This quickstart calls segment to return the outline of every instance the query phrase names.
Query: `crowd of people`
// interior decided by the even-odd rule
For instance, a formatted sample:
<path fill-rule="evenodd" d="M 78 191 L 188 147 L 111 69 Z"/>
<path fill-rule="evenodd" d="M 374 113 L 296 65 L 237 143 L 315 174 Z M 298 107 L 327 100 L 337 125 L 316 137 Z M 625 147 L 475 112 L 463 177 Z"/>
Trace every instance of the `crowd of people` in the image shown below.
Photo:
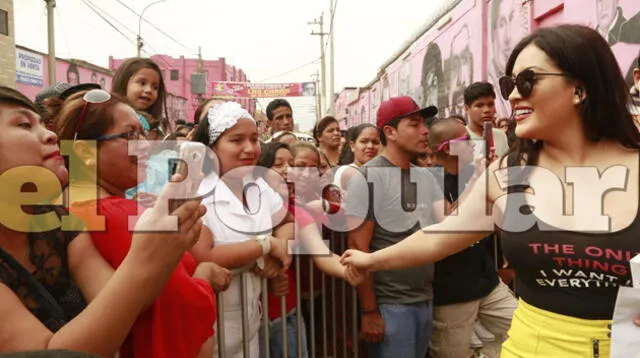
<path fill-rule="evenodd" d="M 464 91 L 464 113 L 441 117 L 436 106 L 420 108 L 410 96 L 393 97 L 379 105 L 376 121 L 344 129 L 335 117 L 325 116 L 314 125 L 311 142 L 294 130 L 294 109 L 285 99 L 274 99 L 266 108 L 269 139 L 263 142 L 255 118 L 239 104 L 212 98 L 201 103 L 192 121 L 172 127 L 166 122 L 165 87 L 159 67 L 147 58 L 131 58 L 118 68 L 110 91 L 95 84 L 57 84 L 39 94 L 34 102 L 12 88 L 0 87 L 0 172 L 7 181 L 0 238 L 0 352 L 52 351 L 64 356 L 85 352 L 84 356 L 155 357 L 245 357 L 277 357 L 322 356 L 320 316 L 326 316 L 327 299 L 344 306 L 351 297 L 332 290 L 323 295 L 326 276 L 341 280 L 356 288 L 358 321 L 334 316 L 360 328 L 356 337 L 343 327 L 331 332 L 330 341 L 345 340 L 350 351 L 363 341 L 364 357 L 609 357 L 612 319 L 618 287 L 630 285 L 629 256 L 640 251 L 638 204 L 640 173 L 638 117 L 640 62 L 634 74 L 635 85 L 630 92 L 607 42 L 594 30 L 573 24 L 540 29 L 520 41 L 510 56 L 498 90 L 488 82 L 473 82 Z M 596 167 L 595 178 L 616 165 L 625 167 L 624 183 L 609 191 L 596 178 L 587 184 L 568 174 L 567 167 Z M 191 145 L 204 150 L 202 173 L 179 171 L 182 148 Z M 511 118 L 496 118 L 496 92 L 511 103 Z M 592 228 L 603 214 L 609 218 L 606 230 Z M 224 338 L 219 346 L 216 320 L 223 319 Z M 587 197 L 590 205 L 580 206 L 574 202 Z"/>

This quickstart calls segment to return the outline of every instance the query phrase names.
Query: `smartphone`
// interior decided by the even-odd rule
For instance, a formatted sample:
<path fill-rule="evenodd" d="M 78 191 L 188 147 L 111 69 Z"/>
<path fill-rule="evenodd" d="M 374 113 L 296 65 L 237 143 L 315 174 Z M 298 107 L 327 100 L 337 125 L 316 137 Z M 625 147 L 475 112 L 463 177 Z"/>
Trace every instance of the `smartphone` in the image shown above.
<path fill-rule="evenodd" d="M 177 173 L 189 181 L 189 191 L 185 194 L 189 197 L 195 194 L 200 183 L 204 177 L 203 170 L 203 166 L 206 154 L 206 148 L 202 143 L 194 142 L 183 142 L 180 146 L 178 159 L 169 160 L 169 172 L 171 176 Z"/>

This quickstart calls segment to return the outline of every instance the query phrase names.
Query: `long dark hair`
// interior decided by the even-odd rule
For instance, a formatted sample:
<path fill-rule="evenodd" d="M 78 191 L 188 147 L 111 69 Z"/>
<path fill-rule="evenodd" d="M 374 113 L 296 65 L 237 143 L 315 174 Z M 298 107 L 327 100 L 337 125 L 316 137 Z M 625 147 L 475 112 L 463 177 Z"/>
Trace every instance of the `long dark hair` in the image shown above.
<path fill-rule="evenodd" d="M 542 28 L 522 39 L 513 50 L 506 65 L 506 75 L 512 76 L 514 64 L 521 51 L 531 43 L 542 50 L 563 72 L 568 74 L 573 81 L 577 81 L 586 91 L 587 97 L 580 105 L 580 114 L 584 124 L 584 136 L 594 142 L 602 140 L 613 140 L 630 149 L 640 149 L 640 134 L 635 126 L 627 105 L 630 99 L 628 89 L 615 57 L 606 41 L 593 29 L 580 25 L 561 25 L 559 26 Z M 544 141 L 519 138 L 510 151 L 507 162 L 509 166 L 536 165 Z"/>
<path fill-rule="evenodd" d="M 111 91 L 120 95 L 126 98 L 128 82 L 139 70 L 147 68 L 156 71 L 160 79 L 157 100 L 150 108 L 144 111 L 148 113 L 157 120 L 161 121 L 164 131 L 167 132 L 169 128 L 168 123 L 168 112 L 166 106 L 166 90 L 162 72 L 157 64 L 150 59 L 137 57 L 128 59 L 120 65 L 114 74 Z"/>
<path fill-rule="evenodd" d="M 364 130 L 368 128 L 373 128 L 377 131 L 377 127 L 370 123 L 362 123 L 355 127 L 352 127 L 347 130 L 346 136 L 346 140 L 342 148 L 339 159 L 338 164 L 341 165 L 347 165 L 351 164 L 355 161 L 355 157 L 354 153 L 351 149 L 351 143 L 355 143 Z"/>
<path fill-rule="evenodd" d="M 257 165 L 262 167 L 269 168 L 273 167 L 276 159 L 276 152 L 280 149 L 284 148 L 285 149 L 290 150 L 290 146 L 285 143 L 277 142 L 269 142 L 271 143 L 262 144 L 262 149 L 260 158 L 258 161 Z"/>

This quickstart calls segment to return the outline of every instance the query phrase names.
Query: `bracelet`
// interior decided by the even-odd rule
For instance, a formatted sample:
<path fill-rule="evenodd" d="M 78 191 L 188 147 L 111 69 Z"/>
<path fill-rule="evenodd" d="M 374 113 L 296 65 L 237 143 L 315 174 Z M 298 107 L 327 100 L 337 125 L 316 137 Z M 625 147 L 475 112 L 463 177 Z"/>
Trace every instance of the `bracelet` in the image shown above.
<path fill-rule="evenodd" d="M 259 235 L 256 237 L 256 241 L 262 246 L 262 256 L 264 256 L 270 253 L 271 249 L 270 235 Z"/>

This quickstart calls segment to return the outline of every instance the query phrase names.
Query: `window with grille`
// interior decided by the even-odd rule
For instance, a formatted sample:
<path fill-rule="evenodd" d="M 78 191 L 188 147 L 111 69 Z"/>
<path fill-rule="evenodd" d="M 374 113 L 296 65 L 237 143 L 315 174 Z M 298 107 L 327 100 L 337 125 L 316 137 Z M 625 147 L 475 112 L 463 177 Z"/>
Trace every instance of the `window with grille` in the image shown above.
<path fill-rule="evenodd" d="M 171 70 L 170 73 L 170 78 L 172 81 L 176 81 L 179 80 L 179 70 Z"/>

